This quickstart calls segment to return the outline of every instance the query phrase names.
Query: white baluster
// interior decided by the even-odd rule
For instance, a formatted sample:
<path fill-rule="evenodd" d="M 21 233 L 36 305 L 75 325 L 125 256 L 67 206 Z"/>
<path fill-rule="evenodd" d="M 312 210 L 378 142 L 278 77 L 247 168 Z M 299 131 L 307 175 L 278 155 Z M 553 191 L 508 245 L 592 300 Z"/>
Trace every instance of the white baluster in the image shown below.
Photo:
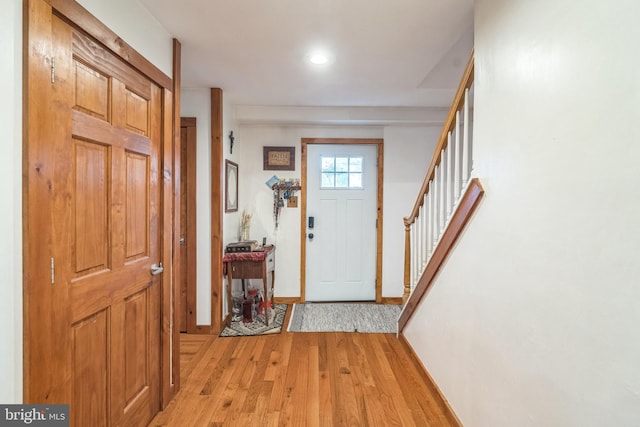
<path fill-rule="evenodd" d="M 439 203 L 440 199 L 439 170 L 439 164 L 434 169 L 434 174 L 432 182 L 433 186 L 433 218 L 432 222 L 433 230 L 433 245 L 434 249 L 437 244 L 439 236 Z"/>
<path fill-rule="evenodd" d="M 415 225 L 415 221 L 410 227 L 410 237 L 411 241 L 410 245 L 411 249 L 411 260 L 410 265 L 411 277 L 410 281 L 411 287 L 412 292 L 415 288 L 417 279 L 416 274 L 416 256 L 417 258 L 416 249 L 416 238 Z"/>
<path fill-rule="evenodd" d="M 428 258 L 430 258 L 432 253 L 433 247 L 433 185 L 433 181 L 430 181 L 428 186 L 427 201 L 427 246 L 427 250 Z"/>
<path fill-rule="evenodd" d="M 428 260 L 428 253 L 427 244 L 428 236 L 428 221 L 427 200 L 427 196 L 425 193 L 423 196 L 422 212 L 421 219 L 421 226 L 422 234 L 421 232 L 422 268 L 423 272 Z"/>
<path fill-rule="evenodd" d="M 471 159 L 469 131 L 469 89 L 466 89 L 464 96 L 464 104 L 463 108 L 464 112 L 463 148 L 462 171 L 462 187 L 465 187 L 470 177 L 471 163 L 472 159 Z"/>
<path fill-rule="evenodd" d="M 420 268 L 418 248 L 419 247 L 418 238 L 419 240 L 418 224 L 417 219 L 415 223 L 414 221 L 415 235 L 415 239 L 416 243 L 415 248 L 416 252 L 415 253 L 414 264 L 415 284 L 416 286 L 418 282 L 420 277 Z"/>
<path fill-rule="evenodd" d="M 409 225 L 409 237 L 410 241 L 409 246 L 409 285 L 410 291 L 409 289 L 410 294 L 412 293 L 414 286 L 413 262 L 413 245 L 414 247 L 413 238 L 412 225 Z"/>
<path fill-rule="evenodd" d="M 416 249 L 417 253 L 416 262 L 416 269 L 418 276 L 420 275 L 421 263 L 422 254 L 421 251 L 421 246 L 422 246 L 420 241 L 421 237 L 421 217 L 423 213 L 422 211 L 422 207 L 419 207 L 417 216 L 415 221 L 416 233 Z"/>
<path fill-rule="evenodd" d="M 441 154 L 441 159 L 439 183 L 440 189 L 439 194 L 440 198 L 439 205 L 439 231 L 438 240 L 440 240 L 440 236 L 443 234 L 445 225 L 446 205 L 445 199 L 446 195 L 446 191 L 445 172 L 443 165 L 445 154 L 443 151 Z"/>
<path fill-rule="evenodd" d="M 461 126 L 460 111 L 456 111 L 455 138 L 455 148 L 454 171 L 454 193 L 453 197 L 454 209 L 457 204 L 460 197 L 461 191 L 461 170 L 460 159 L 461 161 L 460 153 L 462 146 L 461 142 L 462 138 Z"/>
<path fill-rule="evenodd" d="M 452 133 L 448 131 L 446 154 L 446 163 L 447 161 L 446 169 L 446 173 L 447 177 L 446 182 L 446 207 L 447 215 L 446 217 L 447 221 L 451 217 L 453 206 L 453 178 L 454 170 L 452 164 L 453 160 L 453 156 L 454 146 L 452 142 Z"/>
<path fill-rule="evenodd" d="M 424 207 L 420 206 L 418 210 L 418 218 L 416 218 L 416 240 L 418 252 L 418 257 L 417 264 L 416 268 L 418 272 L 418 277 L 422 272 L 422 261 L 424 257 L 424 253 L 422 245 L 422 233 L 424 232 L 422 219 L 424 218 Z"/>
<path fill-rule="evenodd" d="M 459 143 L 455 145 L 462 146 L 462 137 L 464 130 L 464 124 L 460 117 L 460 111 L 456 111 L 456 139 Z M 454 206 L 457 206 L 462 192 L 462 189 L 460 175 L 460 160 L 456 158 L 456 163 L 454 167 L 456 168 L 456 178 L 458 182 L 458 192 L 457 196 L 454 196 L 453 202 Z M 457 154 L 460 155 L 461 148 Z"/>

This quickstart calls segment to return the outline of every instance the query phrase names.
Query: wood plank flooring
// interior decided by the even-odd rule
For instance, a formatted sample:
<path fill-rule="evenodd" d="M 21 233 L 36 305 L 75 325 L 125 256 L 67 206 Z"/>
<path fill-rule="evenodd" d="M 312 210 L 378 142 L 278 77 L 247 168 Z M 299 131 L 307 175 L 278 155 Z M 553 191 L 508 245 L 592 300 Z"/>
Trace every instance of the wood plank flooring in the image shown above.
<path fill-rule="evenodd" d="M 325 333 L 289 333 L 284 330 L 281 334 L 252 337 L 220 337 L 184 335 L 181 340 L 181 363 L 182 389 L 166 409 L 152 420 L 151 426 L 407 426 L 455 426 L 455 420 L 447 419 L 445 406 L 423 378 L 423 374 L 403 344 L 393 334 Z"/>
<path fill-rule="evenodd" d="M 184 383 L 203 356 L 210 345 L 215 338 L 209 335 L 187 334 L 180 334 L 180 377 Z"/>

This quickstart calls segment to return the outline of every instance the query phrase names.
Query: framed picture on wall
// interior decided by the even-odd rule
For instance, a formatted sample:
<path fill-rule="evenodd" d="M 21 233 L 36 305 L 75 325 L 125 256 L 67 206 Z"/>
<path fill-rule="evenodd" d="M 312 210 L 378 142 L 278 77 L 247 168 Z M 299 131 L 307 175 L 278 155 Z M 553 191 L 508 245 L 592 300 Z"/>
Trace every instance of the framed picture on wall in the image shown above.
<path fill-rule="evenodd" d="M 238 165 L 235 163 L 227 159 L 225 162 L 225 208 L 225 212 L 236 212 L 238 209 Z"/>
<path fill-rule="evenodd" d="M 266 146 L 263 149 L 263 170 L 287 170 L 291 171 L 295 170 L 295 147 L 288 147 Z"/>

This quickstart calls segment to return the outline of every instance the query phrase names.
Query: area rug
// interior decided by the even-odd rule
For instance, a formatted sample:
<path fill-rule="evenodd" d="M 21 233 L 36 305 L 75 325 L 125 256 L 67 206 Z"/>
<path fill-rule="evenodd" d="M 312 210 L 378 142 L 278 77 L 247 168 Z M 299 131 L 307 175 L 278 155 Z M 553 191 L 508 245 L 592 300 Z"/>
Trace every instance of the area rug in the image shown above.
<path fill-rule="evenodd" d="M 397 333 L 397 323 L 402 307 L 398 305 L 362 304 L 346 303 L 313 303 L 311 304 L 294 304 L 290 321 L 287 330 L 291 332 L 351 332 L 374 333 Z"/>
<path fill-rule="evenodd" d="M 251 336 L 259 335 L 276 334 L 281 333 L 283 324 L 287 309 L 287 304 L 275 304 L 273 310 L 269 310 L 269 326 L 267 327 L 264 322 L 264 315 L 258 315 L 256 321 L 249 323 L 244 323 L 243 321 L 233 322 L 222 331 L 219 336 L 224 337 Z"/>

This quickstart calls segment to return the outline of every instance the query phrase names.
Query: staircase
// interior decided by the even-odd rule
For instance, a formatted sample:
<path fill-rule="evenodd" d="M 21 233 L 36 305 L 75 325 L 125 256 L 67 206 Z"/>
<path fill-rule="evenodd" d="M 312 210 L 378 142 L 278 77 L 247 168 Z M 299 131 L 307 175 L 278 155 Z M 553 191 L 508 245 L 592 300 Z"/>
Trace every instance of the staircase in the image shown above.
<path fill-rule="evenodd" d="M 473 166 L 473 103 L 474 57 L 472 52 L 441 134 L 433 157 L 410 215 L 404 219 L 405 234 L 404 285 L 403 303 L 404 307 L 398 322 L 398 333 L 401 333 L 422 297 L 432 282 L 480 200 L 484 191 L 477 178 L 472 178 Z"/>

